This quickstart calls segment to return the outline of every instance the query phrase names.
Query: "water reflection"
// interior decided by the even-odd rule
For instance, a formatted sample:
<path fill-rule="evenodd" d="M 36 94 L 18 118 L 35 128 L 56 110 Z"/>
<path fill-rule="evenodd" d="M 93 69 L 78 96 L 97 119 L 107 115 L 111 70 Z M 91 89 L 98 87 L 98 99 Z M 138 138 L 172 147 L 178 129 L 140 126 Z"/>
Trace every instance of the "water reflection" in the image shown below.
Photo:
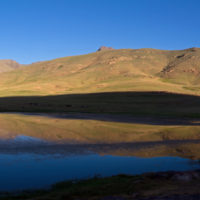
<path fill-rule="evenodd" d="M 69 179 L 87 178 L 98 174 L 103 176 L 126 173 L 129 174 L 135 174 L 154 171 L 179 170 L 199 169 L 200 149 L 200 126 L 180 126 L 175 125 L 171 126 L 113 122 L 93 120 L 56 118 L 44 116 L 31 116 L 15 114 L 0 114 L 0 172 L 1 176 L 0 185 L 0 190 L 13 190 L 35 188 L 45 187 L 58 181 Z"/>

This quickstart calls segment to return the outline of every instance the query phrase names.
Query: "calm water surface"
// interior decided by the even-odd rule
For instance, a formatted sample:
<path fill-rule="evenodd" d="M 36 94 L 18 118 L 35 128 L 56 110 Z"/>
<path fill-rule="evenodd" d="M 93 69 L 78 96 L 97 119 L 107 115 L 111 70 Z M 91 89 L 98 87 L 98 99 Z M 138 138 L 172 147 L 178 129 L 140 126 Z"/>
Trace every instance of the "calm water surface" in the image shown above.
<path fill-rule="evenodd" d="M 169 136 L 166 133 L 166 127 L 151 125 L 146 126 L 142 125 L 126 123 L 79 119 L 63 119 L 38 116 L 31 116 L 12 114 L 0 114 L 0 191 L 9 191 L 29 189 L 44 188 L 49 187 L 50 185 L 63 180 L 88 178 L 95 176 L 107 176 L 121 174 L 140 174 L 145 172 L 149 172 L 173 170 L 191 170 L 200 168 L 199 160 L 200 156 L 200 142 L 195 134 L 195 138 L 186 137 L 191 127 L 186 127 L 174 126 L 169 129 L 176 134 L 180 127 L 184 136 L 180 133 L 179 138 L 174 134 L 176 137 L 169 140 Z M 191 128 L 193 135 L 195 131 L 199 131 L 200 127 L 196 126 Z"/>

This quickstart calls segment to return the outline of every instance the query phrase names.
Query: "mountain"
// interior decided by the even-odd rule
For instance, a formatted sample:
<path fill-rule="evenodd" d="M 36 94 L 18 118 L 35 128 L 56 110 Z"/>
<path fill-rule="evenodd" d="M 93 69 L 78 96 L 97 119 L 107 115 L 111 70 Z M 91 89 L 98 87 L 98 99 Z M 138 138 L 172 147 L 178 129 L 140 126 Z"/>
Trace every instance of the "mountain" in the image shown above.
<path fill-rule="evenodd" d="M 141 49 L 121 49 L 117 50 L 105 47 L 99 51 L 85 55 L 67 57 L 41 62 L 31 64 L 9 72 L 1 73 L 0 76 L 0 96 L 27 95 L 44 95 L 76 93 L 111 92 L 114 91 L 163 91 L 183 93 L 196 94 L 200 93 L 200 48 L 193 48 L 182 50 L 173 50 Z"/>
<path fill-rule="evenodd" d="M 6 59 L 4 60 L 0 60 L 0 73 L 9 71 L 19 68 L 21 65 L 15 61 L 13 60 Z"/>

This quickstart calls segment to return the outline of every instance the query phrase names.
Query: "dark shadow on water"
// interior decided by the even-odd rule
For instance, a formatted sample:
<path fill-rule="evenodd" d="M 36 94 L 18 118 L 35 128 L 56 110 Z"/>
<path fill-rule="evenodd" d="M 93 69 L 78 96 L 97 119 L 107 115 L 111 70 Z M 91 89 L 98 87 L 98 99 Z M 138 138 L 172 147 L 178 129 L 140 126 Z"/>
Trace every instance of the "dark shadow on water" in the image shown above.
<path fill-rule="evenodd" d="M 200 98 L 199 96 L 160 92 L 109 92 L 105 93 L 77 94 L 72 94 L 49 96 L 38 96 L 0 97 L 0 112 L 10 112 L 33 113 L 44 113 L 53 114 L 54 117 L 61 117 L 73 119 L 94 119 L 108 121 L 132 122 L 144 124 L 173 125 L 200 125 Z"/>
<path fill-rule="evenodd" d="M 131 123 L 141 124 L 152 125 L 162 125 L 169 126 L 173 125 L 190 126 L 198 126 L 200 125 L 200 121 L 196 122 L 194 121 L 199 119 L 176 118 L 174 116 L 173 118 L 161 117 L 147 117 L 137 116 L 139 117 L 129 115 L 121 114 L 104 114 L 96 113 L 98 114 L 88 113 L 47 113 L 49 114 L 43 113 L 34 113 L 22 112 L 20 113 L 15 113 L 18 114 L 34 116 L 41 116 L 57 118 L 65 119 L 84 120 L 95 120 L 108 122 L 112 122 Z"/>

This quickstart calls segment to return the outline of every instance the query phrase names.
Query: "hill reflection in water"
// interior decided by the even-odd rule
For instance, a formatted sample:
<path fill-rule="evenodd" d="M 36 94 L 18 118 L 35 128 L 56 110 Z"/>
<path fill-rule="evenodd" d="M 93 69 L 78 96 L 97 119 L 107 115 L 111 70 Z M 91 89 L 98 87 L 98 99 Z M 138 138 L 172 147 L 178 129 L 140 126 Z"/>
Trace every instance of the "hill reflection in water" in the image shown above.
<path fill-rule="evenodd" d="M 92 120 L 76 119 L 52 117 L 35 115 L 11 114 L 0 114 L 0 152 L 16 153 L 21 152 L 54 154 L 58 153 L 67 155 L 72 154 L 85 154 L 93 152 L 102 155 L 131 156 L 136 156 L 148 158 L 152 157 L 171 156 L 176 156 L 198 160 L 200 157 L 200 134 L 199 136 L 200 126 L 189 126 L 173 125 L 169 126 L 159 125 L 151 125 L 132 123 L 126 123 Z"/>
<path fill-rule="evenodd" d="M 92 120 L 63 118 L 34 115 L 12 114 L 0 114 L 0 171 L 1 175 L 0 186 L 0 191 L 7 190 L 13 191 L 15 190 L 34 189 L 48 186 L 59 181 L 92 177 L 96 175 L 107 176 L 119 174 L 138 174 L 146 172 L 174 170 L 191 170 L 200 168 L 199 162 L 200 156 L 200 138 L 199 134 L 200 130 L 200 126 L 162 125 L 152 125 L 139 123 L 112 122 L 104 120 Z"/>

